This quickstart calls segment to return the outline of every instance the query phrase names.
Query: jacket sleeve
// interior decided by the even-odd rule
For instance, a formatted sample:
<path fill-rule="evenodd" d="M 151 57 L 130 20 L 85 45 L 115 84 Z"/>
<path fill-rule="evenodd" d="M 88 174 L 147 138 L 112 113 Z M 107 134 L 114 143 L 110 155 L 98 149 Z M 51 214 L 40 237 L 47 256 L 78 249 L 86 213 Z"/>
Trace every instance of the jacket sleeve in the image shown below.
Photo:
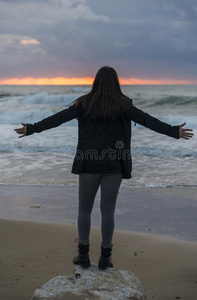
<path fill-rule="evenodd" d="M 26 124 L 27 126 L 27 130 L 26 135 L 30 135 L 34 133 L 39 133 L 45 130 L 53 128 L 58 126 L 62 124 L 75 118 L 77 118 L 82 114 L 82 110 L 81 106 L 79 106 L 71 105 L 70 107 L 59 112 L 40 121 L 36 123 L 32 124 Z"/>
<path fill-rule="evenodd" d="M 179 138 L 179 126 L 172 126 L 164 122 L 163 122 L 156 118 L 146 113 L 139 109 L 134 106 L 131 106 L 129 110 L 125 113 L 126 117 L 127 118 L 137 123 L 150 129 L 159 133 L 167 135 L 174 138 Z"/>

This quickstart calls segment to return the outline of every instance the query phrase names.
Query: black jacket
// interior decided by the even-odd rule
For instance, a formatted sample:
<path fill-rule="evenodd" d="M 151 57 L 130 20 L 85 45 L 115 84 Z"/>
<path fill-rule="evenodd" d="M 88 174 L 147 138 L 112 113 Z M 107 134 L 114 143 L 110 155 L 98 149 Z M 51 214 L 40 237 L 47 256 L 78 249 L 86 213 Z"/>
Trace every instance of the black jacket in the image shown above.
<path fill-rule="evenodd" d="M 27 135 L 30 135 L 36 132 L 38 133 L 51 128 L 56 127 L 72 119 L 77 118 L 78 120 L 78 142 L 77 149 L 72 168 L 72 173 L 76 174 L 85 173 L 97 173 L 101 174 L 112 173 L 122 173 L 124 178 L 131 178 L 132 165 L 131 152 L 131 121 L 135 122 L 159 133 L 167 135 L 174 138 L 179 138 L 179 126 L 174 126 L 164 123 L 133 106 L 119 117 L 118 121 L 112 122 L 103 121 L 99 119 L 98 115 L 93 113 L 88 115 L 87 117 L 83 117 L 83 112 L 81 106 L 70 105 L 70 107 L 57 113 L 34 124 L 27 124 Z"/>

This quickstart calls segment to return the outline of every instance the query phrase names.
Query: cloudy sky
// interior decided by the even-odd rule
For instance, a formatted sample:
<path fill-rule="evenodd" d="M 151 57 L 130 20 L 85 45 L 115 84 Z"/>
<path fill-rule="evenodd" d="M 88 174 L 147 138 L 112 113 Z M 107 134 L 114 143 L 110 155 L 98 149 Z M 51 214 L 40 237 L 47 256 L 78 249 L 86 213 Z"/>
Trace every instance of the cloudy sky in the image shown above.
<path fill-rule="evenodd" d="M 40 78 L 80 78 L 94 77 L 97 70 L 104 65 L 110 65 L 116 69 L 120 77 L 132 83 L 132 80 L 147 82 L 155 81 L 164 82 L 197 83 L 197 0 L 191 0 L 56 0 L 0 0 L 0 84 L 9 79 Z"/>

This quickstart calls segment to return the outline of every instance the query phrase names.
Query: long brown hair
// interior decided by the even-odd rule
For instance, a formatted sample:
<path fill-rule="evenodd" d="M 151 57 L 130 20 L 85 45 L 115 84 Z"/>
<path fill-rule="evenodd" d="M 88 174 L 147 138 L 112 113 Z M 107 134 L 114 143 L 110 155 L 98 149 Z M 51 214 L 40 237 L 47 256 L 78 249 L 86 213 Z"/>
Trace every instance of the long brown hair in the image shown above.
<path fill-rule="evenodd" d="M 97 116 L 101 119 L 105 121 L 116 121 L 120 115 L 130 108 L 132 104 L 132 100 L 123 94 L 120 86 L 118 76 L 116 72 L 112 67 L 104 66 L 98 71 L 95 77 L 92 87 L 91 91 L 87 94 L 80 97 L 73 102 L 77 106 L 81 104 L 82 108 L 85 113 L 84 116 L 90 115 L 92 111 L 96 112 Z"/>

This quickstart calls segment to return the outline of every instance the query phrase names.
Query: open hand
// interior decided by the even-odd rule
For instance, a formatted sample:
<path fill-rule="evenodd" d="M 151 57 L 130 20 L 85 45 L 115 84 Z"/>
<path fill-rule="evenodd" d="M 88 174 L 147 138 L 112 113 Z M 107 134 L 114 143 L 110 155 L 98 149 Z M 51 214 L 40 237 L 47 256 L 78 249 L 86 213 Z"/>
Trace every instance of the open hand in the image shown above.
<path fill-rule="evenodd" d="M 16 129 L 13 130 L 17 132 L 16 133 L 20 134 L 19 138 L 26 136 L 27 129 L 27 125 L 23 123 L 20 123 L 24 126 L 23 127 Z"/>
<path fill-rule="evenodd" d="M 194 134 L 190 132 L 194 130 L 190 129 L 185 129 L 182 127 L 186 125 L 186 122 L 182 124 L 179 126 L 179 137 L 185 139 L 189 140 L 189 139 L 193 137 Z"/>

